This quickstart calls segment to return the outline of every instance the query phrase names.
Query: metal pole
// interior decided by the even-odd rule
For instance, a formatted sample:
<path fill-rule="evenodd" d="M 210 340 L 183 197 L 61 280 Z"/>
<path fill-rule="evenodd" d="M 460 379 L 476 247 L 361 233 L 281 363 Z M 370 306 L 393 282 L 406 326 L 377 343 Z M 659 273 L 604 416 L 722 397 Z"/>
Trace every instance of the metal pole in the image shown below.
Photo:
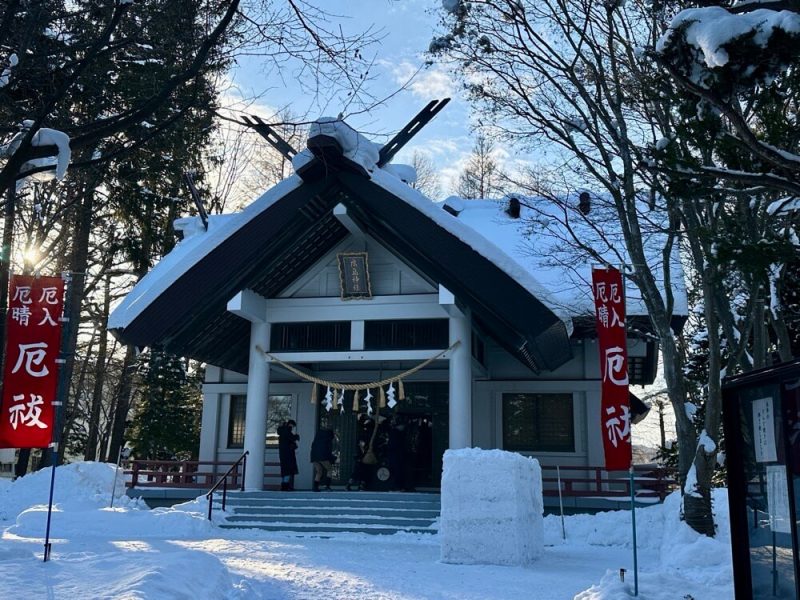
<path fill-rule="evenodd" d="M 557 472 L 559 503 L 561 520 L 562 538 L 564 541 L 566 538 L 565 529 L 564 514 L 562 496 L 561 482 L 560 473 L 560 466 L 556 466 Z"/>
<path fill-rule="evenodd" d="M 631 507 L 633 540 L 633 554 L 634 576 L 634 595 L 638 597 L 638 564 L 637 547 L 636 530 L 635 507 L 634 473 L 633 464 L 629 468 L 630 485 Z"/>
<path fill-rule="evenodd" d="M 43 562 L 48 562 L 51 550 L 51 544 L 49 540 L 54 489 L 54 484 L 58 453 L 58 447 L 55 442 L 53 445 L 53 461 L 51 470 L 51 474 L 48 509 L 46 525 L 46 534 L 44 546 L 44 555 Z"/>
<path fill-rule="evenodd" d="M 116 463 L 115 470 L 114 478 L 112 487 L 111 496 L 110 508 L 113 508 L 114 499 L 115 495 L 116 484 L 120 462 L 121 461 L 122 447 L 120 446 L 118 453 L 118 458 Z"/>
<path fill-rule="evenodd" d="M 61 369 L 59 369 L 59 378 L 56 399 L 53 403 L 56 409 L 54 428 L 52 436 L 52 466 L 45 542 L 43 562 L 48 562 L 51 552 L 51 544 L 49 540 L 54 490 L 55 471 L 58 463 L 59 449 L 63 424 L 64 407 L 68 394 L 68 384 Z M 66 363 L 65 358 L 68 350 L 66 346 L 68 338 L 64 331 L 70 324 L 70 316 L 67 312 L 68 308 L 66 303 L 70 290 L 72 276 L 68 273 L 62 273 L 62 277 L 65 279 L 63 321 L 68 325 L 61 331 L 61 356 L 57 362 L 60 366 Z"/>

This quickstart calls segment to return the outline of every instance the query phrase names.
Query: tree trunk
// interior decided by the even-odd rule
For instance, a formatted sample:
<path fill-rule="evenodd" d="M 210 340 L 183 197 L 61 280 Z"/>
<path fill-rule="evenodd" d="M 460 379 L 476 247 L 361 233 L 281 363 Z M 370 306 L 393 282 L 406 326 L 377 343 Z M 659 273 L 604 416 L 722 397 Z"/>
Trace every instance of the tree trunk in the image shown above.
<path fill-rule="evenodd" d="M 15 189 L 12 185 L 7 191 L 6 203 L 4 212 L 2 244 L 0 251 L 0 374 L 2 374 L 4 365 L 5 355 L 6 315 L 8 307 L 8 298 L 7 291 L 9 287 L 11 250 L 12 249 L 16 198 Z M 2 379 L 0 375 L 0 393 L 2 390 Z"/>
<path fill-rule="evenodd" d="M 722 366 L 717 308 L 714 299 L 714 290 L 718 279 L 715 267 L 707 265 L 702 279 L 705 316 L 708 334 L 708 375 L 707 398 L 705 405 L 704 433 L 714 444 L 713 448 L 707 448 L 703 442 L 697 443 L 694 459 L 696 482 L 694 489 L 684 489 L 684 516 L 686 521 L 695 530 L 709 536 L 716 535 L 712 510 L 711 491 L 716 458 L 721 411 L 721 383 L 720 379 Z"/>
<path fill-rule="evenodd" d="M 86 271 L 88 266 L 89 252 L 89 242 L 92 229 L 94 213 L 94 185 L 90 180 L 83 189 L 79 210 L 75 220 L 73 240 L 73 250 L 70 262 L 70 271 L 72 275 L 72 281 L 67 299 L 67 313 L 71 318 L 70 324 L 74 319 L 74 326 L 65 328 L 65 335 L 68 335 L 66 342 L 67 351 L 63 367 L 64 375 L 67 381 L 71 381 L 75 363 L 75 353 L 79 329 L 78 325 L 81 318 L 81 311 L 85 294 Z"/>
<path fill-rule="evenodd" d="M 83 417 L 83 414 L 78 405 L 78 399 L 82 393 L 89 365 L 94 348 L 94 345 L 97 335 L 93 332 L 86 349 L 86 354 L 80 369 L 77 381 L 71 391 L 71 396 L 73 400 L 70 406 L 72 410 L 65 412 L 65 419 L 63 431 L 63 435 L 65 440 L 69 439 L 78 417 Z"/>
<path fill-rule="evenodd" d="M 7 187 L 7 192 L 3 223 L 2 248 L 0 248 L 0 394 L 2 394 L 3 384 L 3 379 L 2 375 L 5 363 L 6 319 L 8 307 L 8 291 L 10 279 L 11 260 L 11 253 L 13 242 L 16 197 L 15 184 Z M 20 449 L 15 467 L 15 477 L 24 476 L 27 472 L 30 455 L 30 449 Z"/>
<path fill-rule="evenodd" d="M 124 438 L 128 415 L 131 407 L 131 399 L 133 384 L 132 370 L 136 357 L 136 352 L 134 346 L 128 346 L 123 362 L 121 376 L 117 396 L 114 403 L 115 407 L 113 418 L 113 426 L 106 456 L 106 462 L 114 462 L 125 442 Z"/>
<path fill-rule="evenodd" d="M 94 460 L 98 454 L 97 449 L 101 405 L 105 380 L 108 336 L 106 331 L 110 306 L 110 290 L 111 276 L 107 274 L 105 283 L 103 307 L 100 321 L 98 325 L 100 338 L 95 367 L 95 376 L 92 396 L 87 443 L 84 456 L 84 460 Z"/>

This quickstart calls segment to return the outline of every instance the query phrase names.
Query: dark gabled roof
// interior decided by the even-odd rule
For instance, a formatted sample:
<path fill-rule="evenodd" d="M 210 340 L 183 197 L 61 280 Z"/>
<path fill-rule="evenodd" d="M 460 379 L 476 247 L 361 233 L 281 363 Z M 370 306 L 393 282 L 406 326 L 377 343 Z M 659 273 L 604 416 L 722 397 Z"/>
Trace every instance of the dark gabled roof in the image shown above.
<path fill-rule="evenodd" d="M 512 278 L 474 249 L 405 202 L 371 180 L 343 171 L 338 178 L 351 193 L 347 195 L 344 203 L 349 213 L 366 232 L 404 258 L 430 279 L 443 285 L 468 306 L 487 331 L 525 364 L 535 370 L 556 368 L 572 357 L 566 326 L 550 309 Z"/>
<path fill-rule="evenodd" d="M 249 324 L 225 310 L 229 299 L 246 287 L 268 298 L 276 296 L 349 234 L 331 212 L 336 203 L 343 203 L 352 217 L 368 233 L 433 281 L 444 285 L 471 310 L 475 319 L 502 345 L 533 370 L 553 370 L 571 358 L 569 337 L 565 323 L 536 296 L 500 267 L 432 218 L 372 179 L 365 169 L 344 157 L 335 140 L 317 137 L 308 142 L 316 157 L 297 171 L 304 182 L 277 198 L 212 247 L 205 249 L 202 258 L 172 278 L 160 278 L 159 294 L 148 294 L 146 287 L 158 278 L 144 279 L 138 285 L 140 298 L 147 298 L 146 306 L 133 309 L 125 305 L 125 315 L 109 320 L 113 333 L 126 344 L 161 347 L 171 352 L 241 372 L 247 369 Z"/>

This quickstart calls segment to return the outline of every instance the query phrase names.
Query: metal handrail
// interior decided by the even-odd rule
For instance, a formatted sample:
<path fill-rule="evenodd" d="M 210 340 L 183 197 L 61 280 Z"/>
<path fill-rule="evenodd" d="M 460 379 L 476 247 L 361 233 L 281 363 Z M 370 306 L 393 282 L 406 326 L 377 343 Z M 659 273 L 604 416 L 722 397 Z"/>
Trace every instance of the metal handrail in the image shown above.
<path fill-rule="evenodd" d="M 208 501 L 208 520 L 211 520 L 212 516 L 213 498 L 213 493 L 222 485 L 223 490 L 222 503 L 222 510 L 225 510 L 227 491 L 227 478 L 242 462 L 241 491 L 243 492 L 245 488 L 245 477 L 247 457 L 250 451 L 245 451 L 239 459 L 233 463 L 229 469 L 213 487 L 207 492 L 206 497 Z"/>

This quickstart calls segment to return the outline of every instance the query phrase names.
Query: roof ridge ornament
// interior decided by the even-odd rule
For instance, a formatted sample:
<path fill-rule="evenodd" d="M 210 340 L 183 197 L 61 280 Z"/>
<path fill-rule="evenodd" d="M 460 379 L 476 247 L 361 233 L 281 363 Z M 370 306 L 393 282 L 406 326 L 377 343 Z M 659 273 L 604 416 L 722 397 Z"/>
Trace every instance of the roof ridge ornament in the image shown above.
<path fill-rule="evenodd" d="M 432 100 L 414 117 L 388 142 L 382 147 L 379 153 L 379 159 L 377 166 L 382 167 L 391 161 L 398 151 L 403 147 L 437 114 L 450 102 L 450 98 L 446 98 L 442 100 Z"/>
<path fill-rule="evenodd" d="M 189 171 L 184 171 L 183 177 L 187 185 L 198 212 L 201 221 L 204 229 L 206 232 L 208 229 L 208 215 L 203 203 L 201 195 L 195 185 L 193 172 Z"/>
<path fill-rule="evenodd" d="M 271 126 L 264 122 L 261 118 L 255 115 L 242 117 L 242 123 L 258 133 L 276 150 L 287 160 L 291 162 L 298 152 Z"/>

